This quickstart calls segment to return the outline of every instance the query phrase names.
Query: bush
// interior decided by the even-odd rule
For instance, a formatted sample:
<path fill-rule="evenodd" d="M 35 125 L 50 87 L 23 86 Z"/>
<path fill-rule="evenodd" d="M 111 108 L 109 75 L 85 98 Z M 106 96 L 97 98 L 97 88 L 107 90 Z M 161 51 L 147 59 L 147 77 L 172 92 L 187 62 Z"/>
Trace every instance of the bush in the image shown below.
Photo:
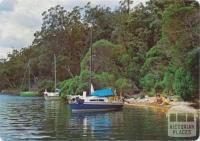
<path fill-rule="evenodd" d="M 194 82 L 190 73 L 184 69 L 182 68 L 180 68 L 176 71 L 173 85 L 173 90 L 175 93 L 176 94 L 180 96 L 185 100 L 189 100 L 194 96 L 195 90 Z"/>
<path fill-rule="evenodd" d="M 156 83 L 154 89 L 156 94 L 157 93 L 161 93 L 163 91 L 163 87 L 161 83 Z"/>
<path fill-rule="evenodd" d="M 89 86 L 87 82 L 85 82 L 81 81 L 81 80 L 79 76 L 75 76 L 74 78 L 63 81 L 60 85 L 61 87 L 61 94 L 62 96 L 71 95 L 81 95 L 84 90 L 88 90 L 88 86 Z"/>
<path fill-rule="evenodd" d="M 172 87 L 174 75 L 172 73 L 168 72 L 167 71 L 164 75 L 164 77 L 162 81 L 162 86 L 163 84 L 164 90 L 165 92 L 170 93 L 172 91 Z"/>
<path fill-rule="evenodd" d="M 55 88 L 54 83 L 54 81 L 50 80 L 42 80 L 44 81 L 40 81 L 38 85 L 39 92 L 44 92 L 45 88 L 47 91 L 54 91 L 55 90 L 54 86 Z"/>
<path fill-rule="evenodd" d="M 132 86 L 131 81 L 125 78 L 120 78 L 116 81 L 115 82 L 115 87 L 120 94 L 121 95 L 125 93 L 129 93 L 129 95 L 132 91 Z"/>
<path fill-rule="evenodd" d="M 145 75 L 140 81 L 141 86 L 147 91 L 150 91 L 153 87 L 154 89 L 154 86 L 156 82 L 156 76 L 154 74 L 148 73 L 150 74 Z"/>
<path fill-rule="evenodd" d="M 149 93 L 148 91 L 148 96 L 151 97 L 155 96 L 156 92 L 155 93 L 155 89 L 152 89 Z"/>

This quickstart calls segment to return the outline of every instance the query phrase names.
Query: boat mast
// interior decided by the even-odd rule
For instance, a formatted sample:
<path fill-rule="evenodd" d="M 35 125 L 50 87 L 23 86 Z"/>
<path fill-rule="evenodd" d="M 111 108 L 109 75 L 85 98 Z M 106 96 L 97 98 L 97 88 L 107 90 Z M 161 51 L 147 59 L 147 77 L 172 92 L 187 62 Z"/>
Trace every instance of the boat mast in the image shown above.
<path fill-rule="evenodd" d="M 90 46 L 90 93 L 91 95 L 91 91 L 92 87 L 91 89 L 92 85 L 92 24 L 91 26 L 91 31 L 90 35 L 91 33 Z"/>
<path fill-rule="evenodd" d="M 30 61 L 28 61 L 28 77 L 29 75 L 28 80 L 28 86 L 29 84 L 28 88 L 29 92 L 30 90 Z"/>
<path fill-rule="evenodd" d="M 56 91 L 56 55 L 54 53 L 54 75 L 55 79 L 54 77 L 55 81 L 55 93 Z"/>

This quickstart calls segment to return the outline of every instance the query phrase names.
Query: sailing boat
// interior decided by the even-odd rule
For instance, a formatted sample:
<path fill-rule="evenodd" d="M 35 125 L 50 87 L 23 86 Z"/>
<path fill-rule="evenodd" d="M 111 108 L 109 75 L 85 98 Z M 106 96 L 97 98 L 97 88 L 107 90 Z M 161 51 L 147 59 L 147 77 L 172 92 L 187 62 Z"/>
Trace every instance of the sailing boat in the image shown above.
<path fill-rule="evenodd" d="M 44 95 L 45 100 L 60 100 L 61 99 L 59 89 L 56 88 L 56 84 L 57 86 L 56 81 L 56 57 L 54 53 L 54 83 L 55 91 L 53 92 L 47 92 L 47 90 L 45 90 Z"/>
<path fill-rule="evenodd" d="M 24 76 L 21 88 L 22 90 L 23 84 L 23 83 L 25 80 L 26 74 L 28 70 L 28 91 L 22 91 L 20 92 L 20 96 L 39 96 L 39 93 L 36 91 L 31 91 L 31 78 L 30 80 L 31 72 L 30 61 L 28 61 L 28 62 L 25 73 L 24 72 Z"/>
<path fill-rule="evenodd" d="M 69 104 L 72 111 L 73 112 L 93 112 L 104 111 L 117 110 L 122 108 L 123 106 L 123 101 L 117 96 L 116 95 L 111 88 L 104 89 L 98 90 L 94 90 L 94 88 L 92 84 L 92 45 L 90 48 L 90 96 L 86 96 L 86 92 L 84 91 L 82 97 L 76 97 L 76 99 L 72 100 L 71 100 Z"/>

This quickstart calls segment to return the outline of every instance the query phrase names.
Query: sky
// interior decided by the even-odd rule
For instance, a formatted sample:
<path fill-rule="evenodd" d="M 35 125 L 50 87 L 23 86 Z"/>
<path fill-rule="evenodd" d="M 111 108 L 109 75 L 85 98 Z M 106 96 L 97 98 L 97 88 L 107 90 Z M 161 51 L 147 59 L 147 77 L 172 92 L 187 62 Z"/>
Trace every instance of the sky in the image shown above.
<path fill-rule="evenodd" d="M 20 50 L 20 48 L 22 48 L 30 46 L 32 42 L 34 37 L 33 35 L 36 31 L 41 29 L 40 28 L 42 23 L 42 18 L 41 13 L 49 9 L 50 7 L 58 5 L 58 4 L 62 6 L 67 10 L 71 10 L 73 7 L 78 6 L 84 6 L 90 1 L 92 5 L 93 6 L 97 5 L 108 6 L 114 9 L 119 6 L 119 1 L 121 0 L 0 0 L 0 58 L 6 58 L 7 54 L 13 50 L 14 49 Z M 134 5 L 147 1 L 148 0 L 134 0 Z"/>

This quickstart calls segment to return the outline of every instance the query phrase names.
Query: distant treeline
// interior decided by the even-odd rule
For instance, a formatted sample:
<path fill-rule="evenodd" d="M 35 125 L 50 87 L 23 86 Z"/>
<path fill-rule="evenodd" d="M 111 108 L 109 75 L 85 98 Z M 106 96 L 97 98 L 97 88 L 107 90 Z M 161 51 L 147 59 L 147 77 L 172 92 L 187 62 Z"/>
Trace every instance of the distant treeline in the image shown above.
<path fill-rule="evenodd" d="M 199 41 L 200 35 L 200 12 L 198 2 L 190 0 L 151 0 L 144 4 L 140 4 L 136 7 L 132 9 L 133 0 L 122 0 L 119 4 L 118 8 L 113 10 L 108 7 L 103 7 L 98 5 L 94 7 L 89 3 L 83 7 L 74 7 L 70 12 L 59 5 L 52 7 L 42 13 L 43 21 L 40 31 L 36 31 L 34 35 L 34 39 L 31 46 L 23 48 L 19 51 L 15 50 L 9 54 L 7 59 L 0 62 L 0 89 L 20 88 L 25 71 L 26 64 L 30 61 L 31 71 L 31 81 L 32 87 L 36 87 L 41 91 L 45 89 L 52 90 L 54 81 L 54 72 L 53 55 L 56 54 L 57 66 L 57 74 L 58 86 L 62 91 L 62 97 L 71 94 L 81 94 L 83 90 L 89 90 L 90 58 L 90 49 L 92 41 L 93 54 L 92 59 L 92 81 L 95 88 L 113 87 L 120 94 L 130 95 L 143 92 L 153 95 L 157 92 L 167 95 L 179 95 L 186 100 L 188 100 L 198 95 L 199 63 L 199 57 L 200 45 Z"/>

